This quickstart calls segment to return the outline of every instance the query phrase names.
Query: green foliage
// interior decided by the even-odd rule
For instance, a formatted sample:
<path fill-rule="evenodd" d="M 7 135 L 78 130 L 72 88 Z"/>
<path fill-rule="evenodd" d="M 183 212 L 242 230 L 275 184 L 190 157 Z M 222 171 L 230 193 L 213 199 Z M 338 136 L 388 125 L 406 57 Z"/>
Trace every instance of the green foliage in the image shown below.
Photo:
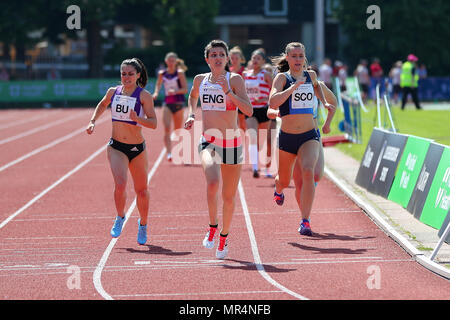
<path fill-rule="evenodd" d="M 371 0 L 342 0 L 336 10 L 336 15 L 348 37 L 348 41 L 345 46 L 344 53 L 345 60 L 354 65 L 362 58 L 379 57 L 386 73 L 388 72 L 394 62 L 398 60 L 405 60 L 408 53 L 413 53 L 419 57 L 419 63 L 425 63 L 428 69 L 429 74 L 442 76 L 450 74 L 450 47 L 444 43 L 450 38 L 450 26 L 447 22 L 450 11 L 450 2 L 445 0 L 398 0 L 394 1 L 382 0 L 375 1 Z M 381 13 L 381 30 L 369 30 L 365 24 L 369 15 L 365 12 L 369 5 L 379 5 Z"/>

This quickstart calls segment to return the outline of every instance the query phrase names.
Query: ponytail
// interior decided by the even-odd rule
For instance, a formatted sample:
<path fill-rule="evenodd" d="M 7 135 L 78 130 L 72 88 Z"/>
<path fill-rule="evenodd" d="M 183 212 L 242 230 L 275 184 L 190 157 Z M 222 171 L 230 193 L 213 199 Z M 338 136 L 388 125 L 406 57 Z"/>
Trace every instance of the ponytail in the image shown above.
<path fill-rule="evenodd" d="M 273 57 L 270 59 L 272 63 L 277 69 L 280 72 L 286 72 L 290 70 L 288 63 L 286 59 L 286 54 L 282 54 L 282 55 L 275 57 Z"/>
<path fill-rule="evenodd" d="M 148 74 L 145 66 L 141 60 L 137 58 L 133 58 L 131 59 L 127 59 L 123 61 L 121 65 L 130 65 L 134 67 L 137 73 L 140 73 L 140 77 L 137 79 L 136 84 L 142 88 L 146 88 L 145 87 L 148 81 Z"/>
<path fill-rule="evenodd" d="M 179 58 L 177 58 L 176 63 L 177 68 L 183 70 L 181 71 L 186 72 L 188 68 L 187 67 L 184 62 L 185 61 Z"/>
<path fill-rule="evenodd" d="M 276 66 L 279 72 L 286 72 L 290 70 L 289 65 L 286 59 L 286 57 L 289 52 L 292 48 L 300 48 L 304 51 L 305 51 L 305 47 L 302 43 L 296 42 L 291 42 L 286 46 L 285 51 L 282 55 L 275 57 L 271 58 L 272 63 Z"/>

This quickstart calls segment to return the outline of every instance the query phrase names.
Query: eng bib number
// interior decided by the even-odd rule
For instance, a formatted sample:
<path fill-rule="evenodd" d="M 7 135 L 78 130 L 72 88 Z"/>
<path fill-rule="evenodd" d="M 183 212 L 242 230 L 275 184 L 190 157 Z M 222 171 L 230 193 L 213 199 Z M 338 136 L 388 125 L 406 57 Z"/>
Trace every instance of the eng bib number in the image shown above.
<path fill-rule="evenodd" d="M 201 102 L 201 106 L 203 110 L 222 111 L 226 111 L 226 102 L 225 95 L 221 87 L 212 86 L 208 86 L 203 89 L 200 96 Z"/>
<path fill-rule="evenodd" d="M 136 103 L 136 98 L 127 96 L 120 95 L 116 95 L 113 100 L 111 107 L 112 117 L 114 120 L 131 121 L 130 116 L 130 111 L 135 108 L 134 107 Z"/>
<path fill-rule="evenodd" d="M 314 106 L 314 99 L 313 101 L 314 94 L 314 90 L 312 85 L 310 84 L 302 84 L 296 89 L 292 95 L 292 109 L 298 109 L 313 108 Z"/>

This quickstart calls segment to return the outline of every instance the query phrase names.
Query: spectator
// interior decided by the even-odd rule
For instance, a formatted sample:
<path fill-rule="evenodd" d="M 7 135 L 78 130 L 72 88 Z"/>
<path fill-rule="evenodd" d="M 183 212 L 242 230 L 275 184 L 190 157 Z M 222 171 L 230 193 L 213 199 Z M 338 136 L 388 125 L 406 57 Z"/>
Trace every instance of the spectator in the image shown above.
<path fill-rule="evenodd" d="M 327 58 L 325 58 L 323 63 L 319 68 L 319 76 L 320 80 L 322 80 L 329 89 L 332 90 L 332 78 L 333 70 L 331 66 L 331 60 Z"/>
<path fill-rule="evenodd" d="M 346 82 L 348 74 L 347 72 L 348 66 L 345 64 L 343 64 L 340 68 L 338 72 L 338 76 L 340 84 L 340 90 L 341 92 L 345 92 L 347 88 L 346 87 Z"/>
<path fill-rule="evenodd" d="M 354 76 L 357 77 L 361 91 L 362 100 L 365 102 L 367 99 L 369 92 L 370 83 L 370 79 L 369 72 L 367 67 L 368 63 L 366 59 L 362 59 L 358 65 L 354 72 Z"/>
<path fill-rule="evenodd" d="M 421 63 L 418 69 L 419 80 L 422 79 L 428 78 L 427 77 L 427 70 L 425 64 Z"/>
<path fill-rule="evenodd" d="M 384 73 L 379 60 L 378 58 L 374 58 L 371 65 L 370 64 L 370 69 L 372 86 L 372 90 L 374 90 L 375 89 L 377 84 L 380 84 L 380 93 L 382 92 L 383 86 L 382 78 Z M 375 97 L 375 94 L 372 94 L 373 97 Z"/>
<path fill-rule="evenodd" d="M 403 111 L 409 94 L 411 94 L 413 100 L 417 110 L 422 109 L 419 102 L 418 95 L 418 83 L 419 77 L 417 68 L 417 64 L 418 58 L 413 53 L 407 56 L 407 61 L 403 63 L 402 68 L 400 79 L 400 85 L 402 89 L 402 103 L 401 108 Z"/>
<path fill-rule="evenodd" d="M 343 64 L 341 61 L 337 60 L 336 60 L 334 64 L 333 71 L 333 77 L 338 77 L 339 71 L 342 68 Z"/>
<path fill-rule="evenodd" d="M 61 79 L 61 75 L 59 71 L 54 67 L 53 67 L 48 71 L 47 76 L 47 80 L 59 80 Z"/>
<path fill-rule="evenodd" d="M 0 81 L 9 81 L 10 77 L 8 72 L 5 67 L 1 64 L 0 67 Z"/>
<path fill-rule="evenodd" d="M 397 104 L 399 100 L 399 95 L 401 92 L 400 82 L 400 78 L 402 67 L 402 63 L 401 61 L 397 61 L 393 66 L 391 69 L 389 73 L 389 77 L 391 78 L 392 86 L 392 91 L 393 95 L 394 103 Z"/>

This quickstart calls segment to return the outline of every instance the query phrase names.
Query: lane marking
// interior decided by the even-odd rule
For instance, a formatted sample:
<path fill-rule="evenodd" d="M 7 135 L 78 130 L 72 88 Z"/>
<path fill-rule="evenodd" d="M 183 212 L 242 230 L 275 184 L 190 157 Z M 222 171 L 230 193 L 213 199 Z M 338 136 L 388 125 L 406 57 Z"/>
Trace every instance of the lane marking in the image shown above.
<path fill-rule="evenodd" d="M 221 292 L 217 291 L 213 292 L 191 293 L 188 294 L 188 296 L 205 295 L 214 295 L 219 294 L 217 295 L 239 294 L 251 294 L 272 293 L 282 293 L 282 291 L 276 291 L 272 290 L 274 291 L 235 291 Z M 160 293 L 158 294 L 139 294 L 119 295 L 115 295 L 113 296 L 123 298 L 132 297 L 136 297 L 157 296 L 186 296 L 186 293 Z"/>
<path fill-rule="evenodd" d="M 37 120 L 43 118 L 48 117 L 48 115 L 46 112 L 45 114 L 39 113 L 39 114 L 33 117 L 17 121 L 13 121 L 10 123 L 4 125 L 0 125 L 0 130 L 23 124 Z M 54 113 L 60 113 L 60 111 L 56 112 Z M 19 116 L 20 118 L 20 115 Z"/>
<path fill-rule="evenodd" d="M 13 219 L 21 213 L 31 206 L 37 201 L 69 177 L 78 171 L 102 152 L 106 149 L 107 145 L 106 144 L 92 154 L 86 159 L 51 185 L 44 190 L 23 206 L 3 221 L 0 225 L 0 230 Z"/>
<path fill-rule="evenodd" d="M 49 143 L 36 149 L 0 167 L 0 172 L 28 158 L 37 154 L 54 146 L 75 136 L 83 132 L 85 132 L 86 128 L 86 126 L 83 127 L 72 132 Z M 107 118 L 103 118 L 103 119 L 97 122 L 99 124 L 103 122 L 107 121 Z"/>
<path fill-rule="evenodd" d="M 99 262 L 93 274 L 93 280 L 94 286 L 97 291 L 101 296 L 107 300 L 114 300 L 104 289 L 101 282 L 101 278 L 102 272 L 105 266 L 111 252 L 119 238 L 113 238 L 104 252 L 102 257 Z M 149 184 L 153 176 L 163 159 L 166 152 L 166 148 L 163 148 L 160 154 L 148 175 L 147 182 Z M 125 218 L 122 229 L 123 231 L 128 220 L 136 206 L 136 196 L 126 213 Z"/>
<path fill-rule="evenodd" d="M 255 236 L 248 208 L 245 197 L 245 195 L 241 180 L 240 179 L 238 187 L 241 204 L 243 210 L 248 233 L 250 240 L 252 252 L 256 268 L 263 278 L 271 284 L 284 292 L 289 294 L 298 299 L 303 300 L 309 300 L 309 299 L 285 287 L 269 276 L 265 270 L 260 257 Z"/>
<path fill-rule="evenodd" d="M 77 115 L 73 115 L 42 125 L 37 127 L 21 133 L 4 139 L 0 141 L 0 145 L 3 144 L 13 141 L 44 130 L 53 126 L 55 126 L 86 115 L 86 114 L 87 113 L 83 112 Z"/>

